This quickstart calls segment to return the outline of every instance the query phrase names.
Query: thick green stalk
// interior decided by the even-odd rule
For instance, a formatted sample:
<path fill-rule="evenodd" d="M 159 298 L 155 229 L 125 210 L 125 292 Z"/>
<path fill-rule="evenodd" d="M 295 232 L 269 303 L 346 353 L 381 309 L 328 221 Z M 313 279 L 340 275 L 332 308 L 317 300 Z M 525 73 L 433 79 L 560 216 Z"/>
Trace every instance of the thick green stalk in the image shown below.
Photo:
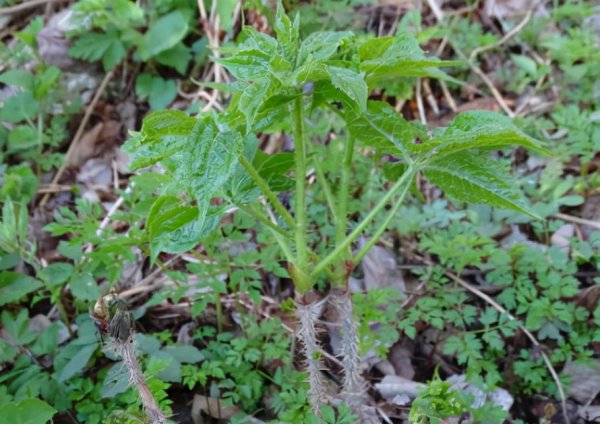
<path fill-rule="evenodd" d="M 335 213 L 336 217 L 335 224 L 335 240 L 336 246 L 342 244 L 347 233 L 348 217 L 349 184 L 355 143 L 354 137 L 350 136 L 345 144 L 344 157 L 341 173 L 340 183 L 337 195 L 337 209 Z M 338 259 L 334 265 L 333 273 L 334 277 L 331 281 L 332 287 L 345 288 L 347 284 L 348 276 L 348 271 L 345 265 L 346 259 L 348 259 L 350 253 L 347 249 Z"/>
<path fill-rule="evenodd" d="M 384 232 L 387 228 L 392 220 L 396 215 L 400 207 L 403 203 L 406 196 L 409 191 L 412 181 L 412 175 L 411 178 L 408 180 L 399 196 L 394 205 L 389 212 L 385 220 L 373 234 L 369 240 L 359 251 L 353 258 L 353 265 L 356 266 L 367 252 L 368 252 L 379 239 Z"/>
<path fill-rule="evenodd" d="M 292 238 L 292 235 L 274 223 L 265 215 L 251 206 L 245 205 L 236 205 L 238 209 L 246 213 L 273 231 L 277 233 L 286 238 Z"/>
<path fill-rule="evenodd" d="M 388 203 L 396 193 L 406 185 L 407 181 L 411 181 L 415 173 L 415 172 L 411 165 L 407 170 L 371 211 L 343 241 L 337 245 L 335 249 L 326 257 L 318 263 L 311 274 L 312 278 L 324 270 L 331 264 L 339 259 L 340 256 L 343 255 L 350 246 L 362 233 L 378 214 Z"/>
<path fill-rule="evenodd" d="M 318 179 L 321 185 L 326 198 L 327 203 L 332 217 L 335 222 L 337 222 L 337 213 L 335 205 L 335 202 L 331 188 L 325 176 L 325 174 L 319 162 L 320 158 L 316 156 L 313 156 L 313 162 Z"/>
<path fill-rule="evenodd" d="M 336 244 L 340 245 L 343 241 L 346 234 L 347 220 L 347 209 L 349 193 L 349 185 L 355 142 L 355 138 L 349 135 L 345 148 L 344 159 L 341 176 L 340 185 L 338 193 L 338 204 L 336 226 Z"/>
<path fill-rule="evenodd" d="M 242 165 L 255 182 L 267 199 L 288 225 L 291 229 L 295 227 L 295 223 L 294 219 L 289 212 L 278 199 L 276 194 L 271 189 L 266 181 L 262 178 L 258 172 L 245 156 L 241 155 L 239 160 Z"/>
<path fill-rule="evenodd" d="M 307 222 L 305 198 L 306 182 L 305 183 L 306 169 L 305 134 L 304 127 L 304 110 L 303 97 L 299 95 L 296 99 L 294 105 L 294 119 L 295 171 L 296 188 L 295 197 L 295 217 L 296 223 L 295 230 L 296 252 L 296 265 L 302 272 L 307 273 L 308 256 L 307 239 L 306 235 L 307 229 Z"/>

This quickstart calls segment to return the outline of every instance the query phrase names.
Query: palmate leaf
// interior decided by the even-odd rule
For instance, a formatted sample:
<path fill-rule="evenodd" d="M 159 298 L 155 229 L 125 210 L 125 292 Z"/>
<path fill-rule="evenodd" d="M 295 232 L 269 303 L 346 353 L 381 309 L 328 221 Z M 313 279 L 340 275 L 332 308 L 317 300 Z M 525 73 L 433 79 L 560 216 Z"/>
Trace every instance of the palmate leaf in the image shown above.
<path fill-rule="evenodd" d="M 484 154 L 472 152 L 461 151 L 461 152 L 439 157 L 428 163 L 424 170 L 424 174 L 430 182 L 438 186 L 448 195 L 456 199 L 470 203 L 483 203 L 497 207 L 512 209 L 538 219 L 537 215 L 530 210 L 512 181 L 509 174 L 495 161 Z"/>
<path fill-rule="evenodd" d="M 219 193 L 234 171 L 243 147 L 243 137 L 211 114 L 193 119 L 182 112 L 172 111 L 160 111 L 148 115 L 144 120 L 141 132 L 133 137 L 127 144 L 127 150 L 133 154 L 132 169 L 159 163 L 164 167 L 171 180 L 165 190 L 185 191 L 189 198 L 196 200 L 196 206 L 186 206 L 177 198 L 171 197 L 161 198 L 159 203 L 155 203 L 147 224 L 148 230 L 152 244 L 154 259 L 159 251 L 174 251 L 184 246 L 191 247 L 210 229 L 214 227 L 214 220 L 218 218 L 218 211 L 211 207 L 211 200 Z M 208 216 L 214 218 L 207 221 Z"/>
<path fill-rule="evenodd" d="M 359 47 L 359 56 L 361 61 L 360 70 L 366 72 L 366 80 L 369 86 L 375 86 L 379 81 L 401 77 L 417 77 L 430 76 L 438 78 L 450 78 L 436 68 L 459 65 L 461 61 L 442 61 L 433 57 L 426 57 L 416 40 L 407 33 L 400 33 L 393 37 L 386 37 L 369 40 Z"/>

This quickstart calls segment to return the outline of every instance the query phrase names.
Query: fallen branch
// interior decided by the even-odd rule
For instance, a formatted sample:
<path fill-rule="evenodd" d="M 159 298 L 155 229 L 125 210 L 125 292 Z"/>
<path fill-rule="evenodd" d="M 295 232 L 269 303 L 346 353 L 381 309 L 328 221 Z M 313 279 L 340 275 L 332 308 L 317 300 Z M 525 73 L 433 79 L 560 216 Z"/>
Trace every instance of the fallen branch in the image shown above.
<path fill-rule="evenodd" d="M 51 3 L 65 2 L 69 0 L 34 0 L 26 2 L 20 4 L 8 7 L 0 8 L 0 15 L 9 15 L 25 11 L 29 9 L 44 5 Z"/>

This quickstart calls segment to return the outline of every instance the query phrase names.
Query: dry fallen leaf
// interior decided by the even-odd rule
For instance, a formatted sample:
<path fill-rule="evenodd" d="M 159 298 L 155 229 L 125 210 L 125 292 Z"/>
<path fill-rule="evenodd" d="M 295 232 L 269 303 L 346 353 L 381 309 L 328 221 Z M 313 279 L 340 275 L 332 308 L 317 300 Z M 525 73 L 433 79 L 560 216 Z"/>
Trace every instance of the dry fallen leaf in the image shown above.
<path fill-rule="evenodd" d="M 413 381 L 399 376 L 385 376 L 380 383 L 375 383 L 375 389 L 380 393 L 382 397 L 389 401 L 391 401 L 397 396 L 405 395 L 413 399 L 417 397 L 420 390 L 424 389 L 426 385 L 422 383 Z"/>
<path fill-rule="evenodd" d="M 69 165 L 75 167 L 80 167 L 89 159 L 97 155 L 97 145 L 104 127 L 104 123 L 98 122 L 96 125 L 84 133 L 69 159 Z"/>
<path fill-rule="evenodd" d="M 204 422 L 202 418 L 201 414 L 207 415 L 213 418 L 226 420 L 230 419 L 242 411 L 236 406 L 225 406 L 220 399 L 201 395 L 195 395 L 193 400 L 191 416 L 195 424 L 200 424 Z"/>
<path fill-rule="evenodd" d="M 585 404 L 596 397 L 600 392 L 600 360 L 596 359 L 590 359 L 584 363 L 568 362 L 565 366 L 562 372 L 563 375 L 570 377 L 571 381 L 567 390 L 568 396 L 574 399 L 581 404 Z"/>

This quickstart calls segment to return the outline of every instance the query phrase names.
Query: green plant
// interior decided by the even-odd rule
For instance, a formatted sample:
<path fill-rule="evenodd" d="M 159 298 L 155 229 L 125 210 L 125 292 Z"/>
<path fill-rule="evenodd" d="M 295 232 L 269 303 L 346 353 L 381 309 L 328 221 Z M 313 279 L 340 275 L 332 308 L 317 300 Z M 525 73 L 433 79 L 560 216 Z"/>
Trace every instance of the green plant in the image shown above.
<path fill-rule="evenodd" d="M 474 422 L 497 423 L 503 423 L 508 414 L 498 406 L 490 402 L 486 402 L 482 405 L 477 407 L 473 407 L 474 396 L 458 388 L 452 387 L 451 383 L 441 380 L 436 371 L 433 379 L 429 382 L 427 387 L 419 393 L 418 397 L 413 401 L 409 415 L 409 419 L 411 423 L 420 424 L 440 424 L 444 423 L 446 418 L 463 415 L 467 411 L 470 415 Z"/>
<path fill-rule="evenodd" d="M 35 196 L 38 186 L 38 179 L 42 173 L 57 167 L 62 163 L 63 155 L 54 151 L 67 137 L 67 126 L 72 115 L 79 111 L 81 102 L 61 84 L 62 73 L 58 68 L 46 65 L 37 55 L 37 45 L 35 38 L 41 27 L 41 20 L 34 20 L 17 35 L 18 40 L 9 47 L 0 44 L 0 56 L 7 69 L 0 73 L 0 83 L 5 85 L 9 94 L 3 101 L 0 110 L 0 121 L 6 124 L 0 126 L 0 172 L 3 182 L 0 192 L 0 202 L 4 202 L 8 198 L 17 201 L 29 202 Z M 34 65 L 23 70 L 23 64 L 28 61 Z"/>
<path fill-rule="evenodd" d="M 470 112 L 457 116 L 445 130 L 428 131 L 419 124 L 407 121 L 388 104 L 368 100 L 370 90 L 398 77 L 445 76 L 438 68 L 456 64 L 426 57 L 414 39 L 404 31 L 395 36 L 359 40 L 351 32 L 316 32 L 300 40 L 298 17 L 292 23 L 279 5 L 275 25 L 276 39 L 248 27 L 244 28 L 237 47 L 224 51 L 225 56 L 216 60 L 237 79 L 231 86 L 232 100 L 224 113 L 202 113 L 193 118 L 179 111 L 154 112 L 145 117 L 141 130 L 128 141 L 128 150 L 134 155 L 133 168 L 138 169 L 157 163 L 164 167 L 168 180 L 151 209 L 146 220 L 146 232 L 153 262 L 162 253 L 188 250 L 211 233 L 229 206 L 234 205 L 269 229 L 281 248 L 296 288 L 297 311 L 309 374 L 309 399 L 315 411 L 319 411 L 322 400 L 322 386 L 319 361 L 320 354 L 314 326 L 327 299 L 319 300 L 312 287 L 324 277 L 332 287 L 330 301 L 339 309 L 343 332 L 344 394 L 351 403 L 362 391 L 363 382 L 357 367 L 358 357 L 356 326 L 347 289 L 347 277 L 364 255 L 377 241 L 394 218 L 418 173 L 422 173 L 454 199 L 512 209 L 535 217 L 513 187 L 506 169 L 488 156 L 489 151 L 519 145 L 546 154 L 539 143 L 515 127 L 508 118 L 489 112 Z M 306 175 L 313 148 L 307 137 L 306 125 L 317 112 L 338 115 L 346 125 L 340 169 L 327 175 L 319 171 L 318 161 L 313 162 L 334 224 L 334 236 L 324 243 L 312 243 L 320 238 L 308 223 Z M 374 149 L 381 160 L 373 162 L 379 166 L 389 156 L 399 159 L 392 186 L 359 223 L 348 218 L 349 184 L 357 142 Z M 275 154 L 268 159 L 270 166 L 264 166 L 264 154 L 257 152 L 256 134 L 279 130 L 292 132 L 295 149 L 292 163 L 288 154 Z M 283 205 L 276 193 L 290 187 L 281 183 L 294 166 L 293 214 Z M 360 249 L 352 254 L 351 246 L 363 232 L 370 229 L 372 238 Z M 371 225 L 380 214 L 385 217 L 374 229 Z M 261 194 L 267 199 L 267 209 L 258 200 Z M 277 215 L 275 221 L 269 217 L 271 207 Z"/>

